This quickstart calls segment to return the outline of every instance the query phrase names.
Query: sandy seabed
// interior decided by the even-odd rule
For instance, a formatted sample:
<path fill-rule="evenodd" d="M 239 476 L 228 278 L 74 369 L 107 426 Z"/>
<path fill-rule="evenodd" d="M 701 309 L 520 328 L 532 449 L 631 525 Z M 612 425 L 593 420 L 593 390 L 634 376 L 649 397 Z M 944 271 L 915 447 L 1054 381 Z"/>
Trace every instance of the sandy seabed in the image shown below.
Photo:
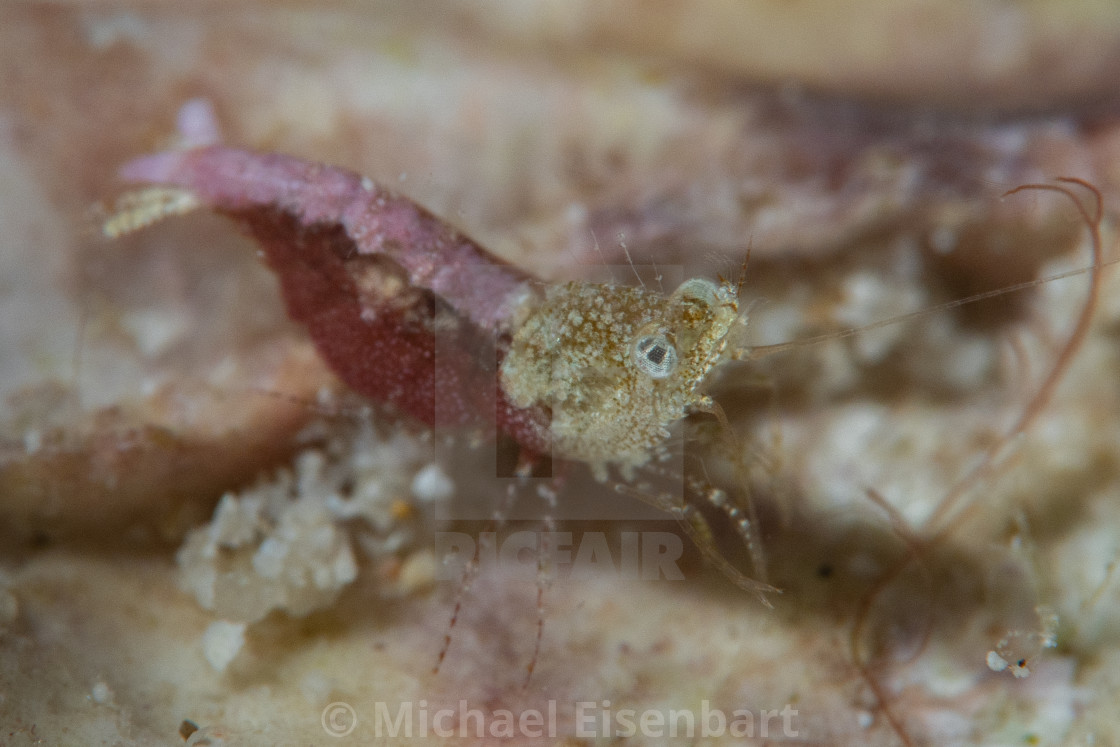
<path fill-rule="evenodd" d="M 361 412 L 283 311 L 274 279 L 228 221 L 197 212 L 109 242 L 98 233 L 104 211 L 124 191 L 115 170 L 132 157 L 169 147 L 181 105 L 200 98 L 214 106 L 226 142 L 349 167 L 410 196 L 502 256 L 550 280 L 610 275 L 629 283 L 627 259 L 666 278 L 737 276 L 750 245 L 742 305 L 751 305 L 747 344 L 780 343 L 873 322 L 1090 264 L 1083 223 L 1061 196 L 1002 192 L 1062 175 L 1093 182 L 1114 217 L 1120 180 L 1120 134 L 1114 72 L 1120 53 L 1120 12 L 1093 2 L 1000 5 L 842 2 L 819 14 L 783 3 L 725 4 L 683 0 L 641 10 L 628 3 L 244 4 L 203 8 L 160 2 L 7 2 L 0 11 L 0 468 L 0 744 L 362 744 L 461 736 L 592 745 L 632 733 L 637 741 L 877 744 L 1109 744 L 1117 741 L 1120 510 L 1117 281 L 1106 271 L 1091 325 L 1052 398 L 991 471 L 965 479 L 1027 407 L 1084 309 L 1087 275 L 720 369 L 709 388 L 732 422 L 760 512 L 770 580 L 784 591 L 769 610 L 709 569 L 684 540 L 680 580 L 646 580 L 625 560 L 633 533 L 676 536 L 675 524 L 633 510 L 627 496 L 576 473 L 561 492 L 558 526 L 598 561 L 557 572 L 538 601 L 537 564 L 485 564 L 467 593 L 440 674 L 432 674 L 461 584 L 445 581 L 434 535 L 443 501 L 488 498 L 462 433 L 453 445 L 377 408 Z M 934 541 L 939 504 L 964 479 L 960 520 Z M 702 419 L 689 430 L 699 454 L 716 439 Z M 475 538 L 485 522 L 463 521 L 451 529 Z M 546 504 L 529 500 L 519 517 L 549 514 Z M 524 684 L 543 618 L 536 668 Z M 505 532 L 547 526 L 524 519 Z"/>

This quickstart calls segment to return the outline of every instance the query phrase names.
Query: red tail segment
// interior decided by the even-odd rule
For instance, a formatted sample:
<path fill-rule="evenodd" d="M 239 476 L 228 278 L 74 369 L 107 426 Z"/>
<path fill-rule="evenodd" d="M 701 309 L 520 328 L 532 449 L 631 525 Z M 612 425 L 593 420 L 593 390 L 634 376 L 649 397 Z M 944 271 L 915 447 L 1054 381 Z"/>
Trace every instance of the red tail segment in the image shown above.
<path fill-rule="evenodd" d="M 540 454 L 549 451 L 548 412 L 539 408 L 528 410 L 513 407 L 500 390 L 496 368 L 506 350 L 513 314 L 532 293 L 532 277 L 501 261 L 407 198 L 396 196 L 352 172 L 280 155 L 215 146 L 139 158 L 123 167 L 121 174 L 130 181 L 184 187 L 215 209 L 236 219 L 260 244 L 271 268 L 278 273 L 289 315 L 306 326 L 321 355 L 348 386 L 372 400 L 391 404 L 425 423 L 508 433 L 525 449 Z"/>

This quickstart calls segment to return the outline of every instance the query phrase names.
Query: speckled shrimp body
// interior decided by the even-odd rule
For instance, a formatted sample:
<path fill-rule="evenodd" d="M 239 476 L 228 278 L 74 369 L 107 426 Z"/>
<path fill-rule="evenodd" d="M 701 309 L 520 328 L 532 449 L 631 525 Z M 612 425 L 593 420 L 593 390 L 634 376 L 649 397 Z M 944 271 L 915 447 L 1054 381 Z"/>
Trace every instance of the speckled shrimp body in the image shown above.
<path fill-rule="evenodd" d="M 626 473 L 648 461 L 669 435 L 669 428 L 701 400 L 700 385 L 719 360 L 739 313 L 735 286 L 691 278 L 669 296 L 651 290 L 610 284 L 569 283 L 552 287 L 517 330 L 501 369 L 502 387 L 518 407 L 550 406 L 554 455 L 588 463 L 603 477 L 607 464 L 616 464 Z"/>

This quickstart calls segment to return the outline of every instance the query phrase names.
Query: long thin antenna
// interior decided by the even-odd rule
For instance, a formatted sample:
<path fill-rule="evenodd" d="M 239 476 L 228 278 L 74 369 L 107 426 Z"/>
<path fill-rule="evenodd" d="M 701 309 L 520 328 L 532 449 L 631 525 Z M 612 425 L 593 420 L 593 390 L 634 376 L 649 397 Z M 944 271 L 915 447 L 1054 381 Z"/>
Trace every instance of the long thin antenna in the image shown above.
<path fill-rule="evenodd" d="M 619 243 L 623 250 L 629 264 L 640 284 L 643 289 L 645 289 L 645 283 L 638 272 L 629 252 L 628 248 L 625 242 L 625 235 L 621 231 L 618 235 Z"/>
<path fill-rule="evenodd" d="M 754 346 L 748 349 L 742 359 L 755 360 L 777 352 L 795 348 L 806 347 L 832 340 L 848 338 L 869 331 L 941 311 L 948 310 L 987 299 L 1024 290 L 1051 282 L 1093 272 L 1120 262 L 1120 258 L 1115 258 L 1086 267 L 1075 269 L 958 299 L 868 324 L 839 331 L 826 333 L 791 342 Z"/>
<path fill-rule="evenodd" d="M 1071 335 L 1063 346 L 1053 367 L 1011 429 L 986 451 L 982 461 L 967 475 L 956 484 L 937 506 L 926 522 L 929 527 L 940 523 L 939 535 L 951 531 L 952 527 L 967 514 L 969 505 L 960 509 L 954 518 L 948 518 L 952 510 L 972 484 L 985 474 L 995 469 L 1011 443 L 1026 431 L 1045 408 L 1088 334 L 1093 315 L 1098 305 L 1101 287 L 1101 268 L 1117 261 L 1102 262 L 1103 248 L 1100 225 L 1103 215 L 1102 196 L 1097 188 L 1081 179 L 1063 177 L 1056 180 L 1062 184 L 1027 184 L 1008 191 L 1007 195 L 1029 190 L 1058 192 L 1070 200 L 1088 226 L 1090 237 L 1090 247 L 1094 261 L 1089 270 L 1090 284 L 1087 298 Z M 1095 199 L 1095 211 L 1090 212 L 1081 199 L 1063 184 L 1077 185 L 1090 191 Z"/>
<path fill-rule="evenodd" d="M 589 228 L 589 230 L 592 236 L 596 252 L 599 256 L 601 263 L 604 268 L 610 270 L 610 266 L 607 262 L 605 256 L 602 251 L 594 230 Z M 612 270 L 610 279 L 612 283 L 614 281 L 613 272 Z"/>

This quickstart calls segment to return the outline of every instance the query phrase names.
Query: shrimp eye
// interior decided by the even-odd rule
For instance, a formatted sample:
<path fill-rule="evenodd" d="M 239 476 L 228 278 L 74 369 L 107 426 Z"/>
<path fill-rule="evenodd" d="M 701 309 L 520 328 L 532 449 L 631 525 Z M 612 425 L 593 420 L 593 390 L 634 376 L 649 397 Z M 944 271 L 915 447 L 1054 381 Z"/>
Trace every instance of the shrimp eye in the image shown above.
<path fill-rule="evenodd" d="M 671 341 L 663 334 L 658 333 L 639 336 L 633 343 L 632 354 L 633 361 L 638 368 L 652 378 L 659 379 L 668 377 L 676 367 L 678 359 L 678 353 Z"/>

